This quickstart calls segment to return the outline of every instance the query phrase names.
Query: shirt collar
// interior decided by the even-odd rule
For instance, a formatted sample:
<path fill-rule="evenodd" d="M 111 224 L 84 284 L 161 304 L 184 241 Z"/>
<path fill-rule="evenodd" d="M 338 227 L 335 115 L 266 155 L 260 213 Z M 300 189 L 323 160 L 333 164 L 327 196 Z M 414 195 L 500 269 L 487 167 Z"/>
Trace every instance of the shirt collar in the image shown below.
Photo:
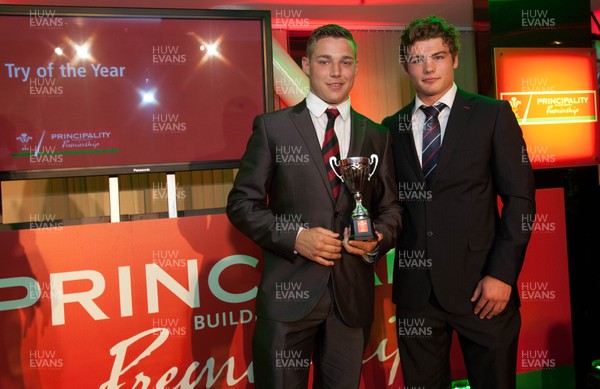
<path fill-rule="evenodd" d="M 329 105 L 313 93 L 309 91 L 309 92 L 306 98 L 306 103 L 307 107 L 312 114 L 316 117 L 320 117 L 324 114 L 326 109 L 331 108 L 331 106 Z M 350 96 L 345 101 L 335 106 L 340 113 L 340 115 L 344 121 L 350 117 L 351 107 Z"/>
<path fill-rule="evenodd" d="M 432 105 L 435 105 L 441 102 L 445 104 L 449 108 L 451 109 L 454 100 L 457 92 L 457 85 L 453 82 L 453 86 L 437 101 Z M 413 109 L 413 114 L 423 105 L 425 105 L 419 98 L 417 95 L 415 98 L 415 105 Z"/>

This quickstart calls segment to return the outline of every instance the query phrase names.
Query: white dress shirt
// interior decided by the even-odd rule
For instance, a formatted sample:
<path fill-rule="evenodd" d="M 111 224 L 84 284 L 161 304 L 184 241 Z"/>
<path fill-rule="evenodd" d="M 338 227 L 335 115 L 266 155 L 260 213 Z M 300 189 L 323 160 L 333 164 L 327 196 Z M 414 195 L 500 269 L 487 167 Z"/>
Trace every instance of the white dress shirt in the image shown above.
<path fill-rule="evenodd" d="M 312 121 L 321 147 L 323 146 L 327 122 L 327 116 L 324 111 L 329 108 L 337 108 L 340 114 L 336 119 L 334 128 L 338 141 L 340 149 L 340 155 L 341 159 L 345 159 L 348 154 L 351 135 L 351 110 L 350 97 L 336 107 L 332 107 L 311 92 L 309 92 L 306 98 L 306 103 L 307 107 L 310 112 Z"/>

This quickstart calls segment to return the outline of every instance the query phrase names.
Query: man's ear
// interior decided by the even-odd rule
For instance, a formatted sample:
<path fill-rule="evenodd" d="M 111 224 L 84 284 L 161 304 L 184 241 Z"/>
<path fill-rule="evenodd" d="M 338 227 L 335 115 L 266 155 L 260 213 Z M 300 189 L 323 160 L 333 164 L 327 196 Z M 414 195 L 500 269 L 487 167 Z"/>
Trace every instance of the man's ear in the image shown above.
<path fill-rule="evenodd" d="M 302 59 L 302 69 L 304 73 L 308 76 L 310 75 L 310 68 L 309 59 L 305 56 L 303 56 Z"/>

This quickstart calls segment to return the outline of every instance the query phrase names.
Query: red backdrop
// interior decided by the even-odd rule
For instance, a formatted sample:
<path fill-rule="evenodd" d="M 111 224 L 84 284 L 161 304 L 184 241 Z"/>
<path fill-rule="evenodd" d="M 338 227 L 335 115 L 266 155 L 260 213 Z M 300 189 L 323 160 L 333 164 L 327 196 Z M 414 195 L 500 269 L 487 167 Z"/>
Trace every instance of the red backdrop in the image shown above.
<path fill-rule="evenodd" d="M 252 388 L 250 340 L 254 325 L 254 299 L 260 274 L 260 249 L 231 227 L 224 214 L 181 218 L 65 227 L 49 218 L 37 217 L 28 230 L 0 232 L 1 259 L 0 264 L 0 387 L 5 388 L 130 387 L 162 387 Z M 518 372 L 530 382 L 541 382 L 547 375 L 564 368 L 571 370 L 573 362 L 563 196 L 562 189 L 537 191 L 538 208 L 533 236 L 519 285 L 523 306 L 523 324 L 520 344 Z M 403 383 L 395 334 L 394 307 L 390 300 L 393 254 L 376 267 L 376 319 L 364 361 L 362 388 L 400 387 Z M 465 378 L 459 349 L 453 349 L 453 379 Z"/>

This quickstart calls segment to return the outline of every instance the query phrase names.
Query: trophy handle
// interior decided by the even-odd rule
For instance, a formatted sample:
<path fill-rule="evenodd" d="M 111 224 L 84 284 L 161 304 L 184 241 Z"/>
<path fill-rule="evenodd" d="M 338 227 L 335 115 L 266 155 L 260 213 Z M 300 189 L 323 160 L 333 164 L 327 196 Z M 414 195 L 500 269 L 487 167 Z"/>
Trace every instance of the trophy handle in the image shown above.
<path fill-rule="evenodd" d="M 336 156 L 332 156 L 331 158 L 330 156 L 329 163 L 330 165 L 332 170 L 337 177 L 343 182 L 345 182 L 344 181 L 343 177 L 339 174 L 338 173 L 335 167 L 337 166 L 339 168 L 340 165 L 338 161 L 337 160 Z"/>
<path fill-rule="evenodd" d="M 378 164 L 378 157 L 376 154 L 372 154 L 370 157 L 369 162 L 370 166 L 372 164 L 374 164 L 374 166 L 371 172 L 368 177 L 368 180 L 370 180 L 376 169 Z"/>

